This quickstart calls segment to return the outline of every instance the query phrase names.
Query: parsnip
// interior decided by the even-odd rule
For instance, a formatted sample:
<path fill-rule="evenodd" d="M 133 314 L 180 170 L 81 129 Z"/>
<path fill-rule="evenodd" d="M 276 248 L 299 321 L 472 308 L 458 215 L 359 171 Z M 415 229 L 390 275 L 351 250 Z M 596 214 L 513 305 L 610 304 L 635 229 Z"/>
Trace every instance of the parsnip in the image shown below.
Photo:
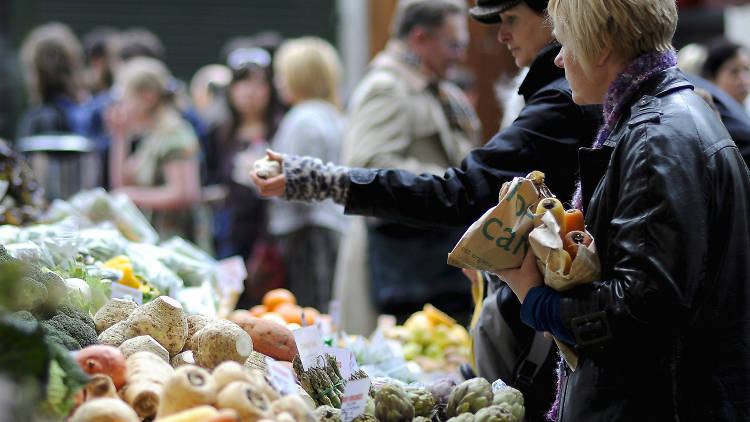
<path fill-rule="evenodd" d="M 209 419 L 219 415 L 219 411 L 212 406 L 206 405 L 199 406 L 184 410 L 165 417 L 157 417 L 154 422 L 204 422 Z"/>
<path fill-rule="evenodd" d="M 171 376 L 174 371 L 171 366 L 160 357 L 150 352 L 143 351 L 132 354 L 127 360 L 126 383 L 120 391 L 121 396 L 136 412 L 140 418 L 144 419 L 156 415 L 164 382 Z"/>
<path fill-rule="evenodd" d="M 249 382 L 249 377 L 242 365 L 234 361 L 225 361 L 220 364 L 213 370 L 212 375 L 216 385 L 217 391 L 221 391 L 228 384 L 235 381 L 240 381 Z"/>
<path fill-rule="evenodd" d="M 202 405 L 211 405 L 215 402 L 217 393 L 216 384 L 211 374 L 206 370 L 195 365 L 183 365 L 175 370 L 173 374 L 166 380 L 160 399 L 157 417 L 161 418 L 187 409 Z"/>
<path fill-rule="evenodd" d="M 218 394 L 216 404 L 219 409 L 223 409 L 227 408 L 235 410 L 238 414 L 242 422 L 255 422 L 260 419 L 269 418 L 273 417 L 270 411 L 270 402 L 265 395 L 259 393 L 248 383 L 239 381 L 235 381 L 223 388 Z"/>
<path fill-rule="evenodd" d="M 68 422 L 140 422 L 141 420 L 130 406 L 118 398 L 99 398 L 85 402 L 76 410 Z"/>

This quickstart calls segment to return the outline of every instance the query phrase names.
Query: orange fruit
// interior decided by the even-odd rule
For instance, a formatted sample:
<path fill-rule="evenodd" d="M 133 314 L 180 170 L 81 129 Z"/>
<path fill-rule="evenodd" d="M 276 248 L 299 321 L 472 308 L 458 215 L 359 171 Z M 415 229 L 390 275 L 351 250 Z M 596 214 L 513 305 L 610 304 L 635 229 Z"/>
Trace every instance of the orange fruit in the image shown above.
<path fill-rule="evenodd" d="M 254 316 L 259 317 L 268 311 L 268 310 L 265 305 L 255 305 L 249 309 L 249 313 Z"/>
<path fill-rule="evenodd" d="M 305 316 L 305 321 L 307 325 L 311 325 L 315 324 L 316 320 L 319 318 L 320 314 L 318 310 L 312 307 L 304 307 L 303 309 Z"/>
<path fill-rule="evenodd" d="M 276 288 L 278 289 L 273 289 L 265 293 L 262 299 L 262 304 L 266 307 L 268 311 L 274 311 L 276 307 L 284 303 L 297 305 L 297 300 L 293 293 L 286 289 L 282 288 Z"/>
<path fill-rule="evenodd" d="M 303 310 L 303 308 L 295 304 L 289 303 L 281 303 L 272 311 L 282 316 L 283 319 L 288 323 L 296 323 L 301 325 L 302 321 L 301 317 Z"/>

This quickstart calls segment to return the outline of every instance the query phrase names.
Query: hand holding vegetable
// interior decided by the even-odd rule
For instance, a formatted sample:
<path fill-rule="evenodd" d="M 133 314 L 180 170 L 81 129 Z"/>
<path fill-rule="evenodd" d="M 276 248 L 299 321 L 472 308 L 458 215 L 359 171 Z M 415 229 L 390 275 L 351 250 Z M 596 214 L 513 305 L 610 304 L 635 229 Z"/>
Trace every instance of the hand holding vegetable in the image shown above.
<path fill-rule="evenodd" d="M 249 173 L 251 178 L 258 188 L 262 196 L 279 196 L 283 194 L 285 190 L 286 179 L 283 173 L 269 178 L 262 177 L 255 171 Z M 266 150 L 267 155 L 270 160 L 279 163 L 280 166 L 283 161 L 283 155 L 270 150 Z"/>

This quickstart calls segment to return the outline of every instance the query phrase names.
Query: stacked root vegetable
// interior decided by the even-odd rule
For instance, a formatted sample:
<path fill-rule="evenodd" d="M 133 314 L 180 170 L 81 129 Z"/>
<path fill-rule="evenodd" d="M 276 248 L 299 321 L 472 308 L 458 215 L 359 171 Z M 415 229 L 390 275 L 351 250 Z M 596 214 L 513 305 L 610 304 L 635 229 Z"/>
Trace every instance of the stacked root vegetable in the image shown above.
<path fill-rule="evenodd" d="M 86 372 L 94 376 L 78 397 L 79 405 L 71 420 L 77 422 L 99 420 L 101 413 L 114 412 L 124 421 L 150 419 L 169 421 L 240 420 L 312 421 L 313 405 L 299 396 L 281 396 L 265 379 L 265 357 L 269 356 L 277 360 L 290 362 L 297 352 L 292 333 L 285 327 L 269 320 L 243 315 L 236 322 L 197 315 L 186 316 L 179 302 L 167 296 L 161 296 L 140 307 L 128 300 L 112 299 L 98 310 L 94 318 L 100 344 L 87 347 L 77 353 L 76 359 Z"/>

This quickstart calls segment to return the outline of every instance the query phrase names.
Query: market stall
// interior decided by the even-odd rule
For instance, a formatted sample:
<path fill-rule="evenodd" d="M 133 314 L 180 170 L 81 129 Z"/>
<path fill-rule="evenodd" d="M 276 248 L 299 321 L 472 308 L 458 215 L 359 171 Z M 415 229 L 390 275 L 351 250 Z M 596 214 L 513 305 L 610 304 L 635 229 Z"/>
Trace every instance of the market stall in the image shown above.
<path fill-rule="evenodd" d="M 280 288 L 265 293 L 262 304 L 249 310 L 233 310 L 245 276 L 228 262 L 220 262 L 180 237 L 161 241 L 136 206 L 124 196 L 112 195 L 101 189 L 79 192 L 66 201 L 56 200 L 43 210 L 31 177 L 24 179 L 23 162 L 6 163 L 2 196 L 4 225 L 0 227 L 0 390 L 19 400 L 0 403 L 3 412 L 14 420 L 45 421 L 226 421 L 352 421 L 463 420 L 522 421 L 524 400 L 517 390 L 480 379 L 462 380 L 457 367 L 469 361 L 470 337 L 465 328 L 429 303 L 398 327 L 393 318 L 382 316 L 377 330 L 368 338 L 340 332 L 336 318 L 298 305 L 293 292 Z"/>

